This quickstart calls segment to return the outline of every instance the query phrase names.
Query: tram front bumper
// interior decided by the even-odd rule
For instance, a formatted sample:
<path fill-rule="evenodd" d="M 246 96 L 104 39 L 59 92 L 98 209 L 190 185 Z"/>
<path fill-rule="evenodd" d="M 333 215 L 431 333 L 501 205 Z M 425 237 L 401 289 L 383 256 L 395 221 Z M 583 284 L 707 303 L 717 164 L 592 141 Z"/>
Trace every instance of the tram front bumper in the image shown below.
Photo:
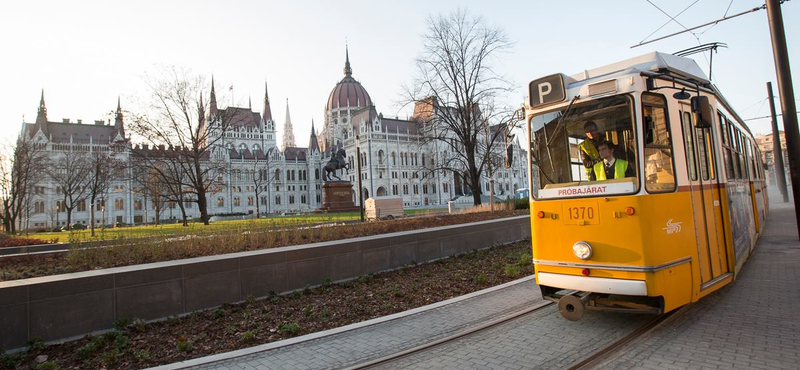
<path fill-rule="evenodd" d="M 647 296 L 647 286 L 645 281 L 638 280 L 618 279 L 569 275 L 543 272 L 539 272 L 537 276 L 537 284 L 541 286 L 545 286 L 571 290 L 609 294 L 615 294 L 635 296 Z"/>

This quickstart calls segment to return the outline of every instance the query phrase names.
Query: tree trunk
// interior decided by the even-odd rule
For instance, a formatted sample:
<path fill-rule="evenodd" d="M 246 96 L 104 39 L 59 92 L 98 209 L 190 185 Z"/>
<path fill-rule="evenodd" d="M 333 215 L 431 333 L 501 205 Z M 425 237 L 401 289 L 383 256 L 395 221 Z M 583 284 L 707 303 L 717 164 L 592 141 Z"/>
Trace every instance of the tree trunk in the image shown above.
<path fill-rule="evenodd" d="M 91 209 L 90 212 L 90 230 L 91 230 L 90 234 L 93 238 L 95 235 L 95 201 L 93 198 L 90 204 Z"/>
<path fill-rule="evenodd" d="M 183 227 L 187 227 L 188 226 L 187 215 L 183 201 L 179 201 L 179 207 L 181 211 L 182 215 L 182 225 Z"/>

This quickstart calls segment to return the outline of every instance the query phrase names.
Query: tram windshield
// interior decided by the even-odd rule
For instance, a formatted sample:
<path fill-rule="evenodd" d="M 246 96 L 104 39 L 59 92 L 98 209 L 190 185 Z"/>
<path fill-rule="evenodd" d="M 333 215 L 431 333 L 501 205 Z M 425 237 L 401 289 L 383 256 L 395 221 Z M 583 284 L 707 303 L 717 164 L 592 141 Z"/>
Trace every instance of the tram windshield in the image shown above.
<path fill-rule="evenodd" d="M 572 107 L 566 107 L 532 117 L 530 122 L 532 163 L 540 178 L 540 189 L 535 198 L 553 198 L 576 197 L 632 193 L 638 189 L 638 173 L 636 163 L 636 137 L 634 127 L 632 98 L 626 94 L 589 101 L 584 103 L 575 102 Z"/>

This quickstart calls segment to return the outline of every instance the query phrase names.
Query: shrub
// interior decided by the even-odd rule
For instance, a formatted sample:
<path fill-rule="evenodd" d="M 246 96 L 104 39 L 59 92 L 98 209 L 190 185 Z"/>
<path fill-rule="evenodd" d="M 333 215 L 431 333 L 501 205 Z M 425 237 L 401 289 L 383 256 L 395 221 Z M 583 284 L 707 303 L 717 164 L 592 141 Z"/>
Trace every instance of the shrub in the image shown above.
<path fill-rule="evenodd" d="M 86 359 L 94 355 L 100 347 L 93 341 L 83 346 L 79 347 L 76 351 L 76 356 L 81 359 Z"/>
<path fill-rule="evenodd" d="M 0 367 L 12 369 L 17 367 L 23 360 L 26 352 L 19 352 L 14 354 L 10 354 L 4 353 L 0 348 Z"/>
<path fill-rule="evenodd" d="M 519 265 L 513 264 L 506 264 L 504 270 L 505 275 L 509 277 L 515 277 L 519 276 L 521 272 L 520 269 Z"/>
<path fill-rule="evenodd" d="M 285 324 L 283 323 L 279 324 L 278 329 L 278 333 L 294 334 L 299 331 L 300 328 L 298 323 L 297 322 L 293 322 L 291 323 Z"/>
<path fill-rule="evenodd" d="M 246 331 L 242 333 L 241 336 L 240 340 L 245 343 L 248 343 L 254 341 L 256 338 L 255 334 L 251 331 Z"/>
<path fill-rule="evenodd" d="M 476 284 L 485 284 L 487 281 L 487 276 L 483 273 L 481 273 L 476 276 L 473 279 Z"/>
<path fill-rule="evenodd" d="M 532 264 L 532 258 L 531 254 L 525 253 L 524 253 L 520 255 L 518 263 L 521 267 L 524 267 Z"/>
<path fill-rule="evenodd" d="M 189 340 L 183 337 L 182 337 L 178 339 L 177 344 L 177 350 L 181 352 L 191 352 L 193 349 L 193 343 Z"/>
<path fill-rule="evenodd" d="M 44 342 L 42 338 L 34 336 L 34 337 L 29 338 L 26 342 L 26 346 L 27 346 L 29 351 L 44 349 Z"/>

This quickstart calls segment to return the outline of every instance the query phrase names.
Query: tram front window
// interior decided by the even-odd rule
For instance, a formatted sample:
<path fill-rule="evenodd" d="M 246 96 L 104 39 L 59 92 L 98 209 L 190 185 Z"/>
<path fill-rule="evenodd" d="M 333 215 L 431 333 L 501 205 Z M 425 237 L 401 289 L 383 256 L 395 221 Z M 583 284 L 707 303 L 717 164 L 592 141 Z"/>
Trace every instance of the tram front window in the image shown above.
<path fill-rule="evenodd" d="M 581 103 L 576 102 L 571 108 L 563 107 L 557 110 L 532 117 L 530 122 L 532 163 L 539 174 L 541 187 L 536 198 L 557 198 L 634 193 L 638 188 L 638 173 L 636 163 L 636 136 L 634 128 L 632 99 L 625 94 Z"/>

